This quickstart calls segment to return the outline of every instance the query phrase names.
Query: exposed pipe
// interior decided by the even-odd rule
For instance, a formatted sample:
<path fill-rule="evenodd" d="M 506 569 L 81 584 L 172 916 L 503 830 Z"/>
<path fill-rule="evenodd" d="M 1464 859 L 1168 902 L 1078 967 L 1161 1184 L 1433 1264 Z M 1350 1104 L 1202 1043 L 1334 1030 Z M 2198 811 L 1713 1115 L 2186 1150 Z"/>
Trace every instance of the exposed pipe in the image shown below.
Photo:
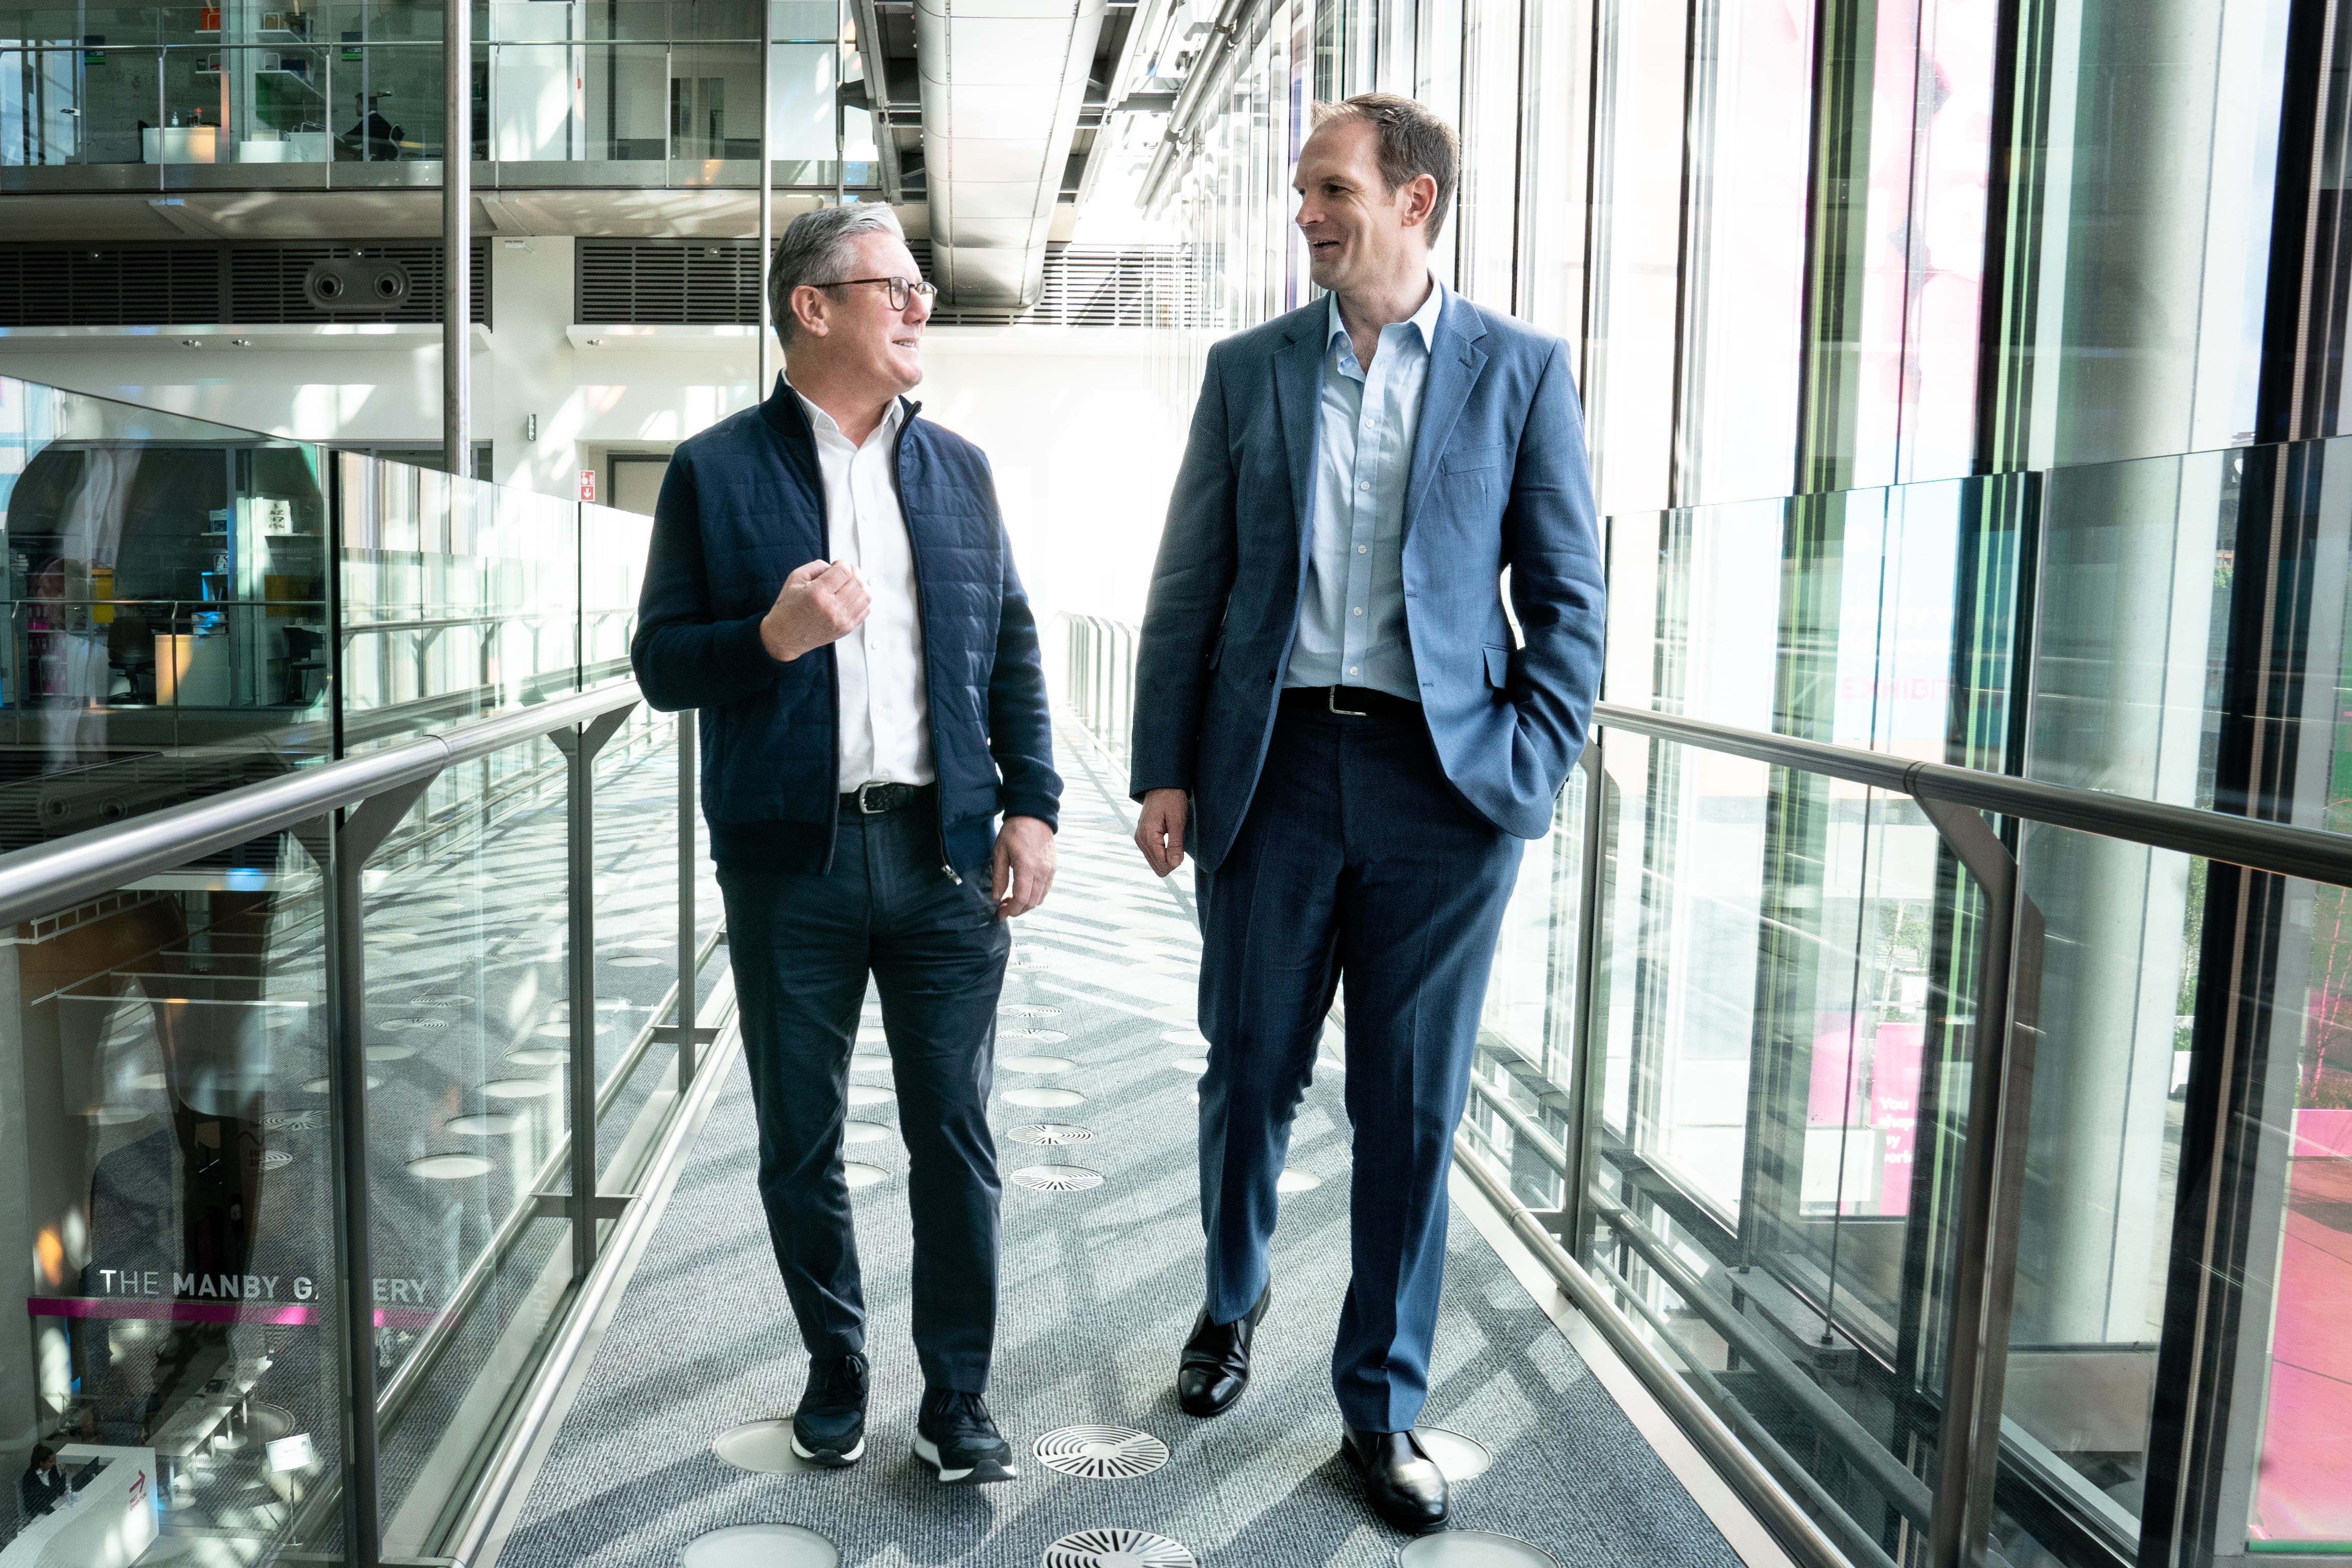
<path fill-rule="evenodd" d="M 1027 308 L 1042 294 L 1045 255 L 1105 10 L 1105 0 L 999 0 L 981 14 L 952 0 L 918 0 L 915 7 L 934 278 L 949 304 Z"/>
<path fill-rule="evenodd" d="M 1139 205 L 1146 211 L 1155 211 L 1178 164 L 1183 143 L 1190 139 L 1205 104 L 1213 99 L 1214 89 L 1230 65 L 1238 59 L 1240 38 L 1253 24 L 1264 0 L 1225 0 L 1207 43 L 1194 62 L 1178 93 L 1161 144 L 1148 169 L 1139 196 Z"/>

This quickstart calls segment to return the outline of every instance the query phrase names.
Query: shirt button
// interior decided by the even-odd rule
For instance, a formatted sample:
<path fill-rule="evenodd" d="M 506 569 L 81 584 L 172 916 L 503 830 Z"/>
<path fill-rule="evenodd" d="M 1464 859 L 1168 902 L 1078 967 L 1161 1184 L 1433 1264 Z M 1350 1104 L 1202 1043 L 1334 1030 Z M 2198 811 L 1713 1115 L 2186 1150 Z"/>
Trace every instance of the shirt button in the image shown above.
<path fill-rule="evenodd" d="M 1350 675 L 1360 674 L 1360 667 L 1356 666 L 1350 666 L 1349 672 Z"/>
<path fill-rule="evenodd" d="M 1357 553 L 1361 554 L 1368 552 L 1368 546 L 1359 544 L 1357 548 Z"/>
<path fill-rule="evenodd" d="M 1360 606 L 1354 608 L 1352 613 L 1358 616 L 1361 616 L 1364 612 L 1363 608 Z"/>
<path fill-rule="evenodd" d="M 1360 481 L 1359 486 L 1360 490 L 1368 491 L 1370 487 L 1369 481 Z"/>

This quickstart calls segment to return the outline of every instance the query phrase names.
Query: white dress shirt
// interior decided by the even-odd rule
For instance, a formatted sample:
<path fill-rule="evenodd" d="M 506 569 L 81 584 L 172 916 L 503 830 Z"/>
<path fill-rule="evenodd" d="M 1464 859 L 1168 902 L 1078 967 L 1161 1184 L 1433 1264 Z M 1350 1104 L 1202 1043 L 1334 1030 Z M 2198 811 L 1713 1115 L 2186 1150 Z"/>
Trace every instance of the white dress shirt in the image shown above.
<path fill-rule="evenodd" d="M 1406 494 L 1433 340 L 1446 289 L 1433 278 L 1427 299 L 1410 319 L 1381 328 L 1370 372 L 1360 363 L 1332 295 L 1321 382 L 1307 571 L 1297 630 L 1285 685 L 1369 687 L 1415 702 L 1421 699 L 1405 616 L 1402 559 Z"/>
<path fill-rule="evenodd" d="M 905 420 L 904 402 L 894 398 L 889 412 L 861 444 L 853 445 L 833 417 L 804 397 L 799 398 L 813 427 L 824 493 L 829 559 L 857 566 L 871 597 L 871 612 L 863 624 L 835 643 L 838 685 L 840 789 L 847 793 L 868 782 L 929 784 L 936 777 L 929 724 L 924 645 L 912 547 L 892 474 L 898 436 Z"/>

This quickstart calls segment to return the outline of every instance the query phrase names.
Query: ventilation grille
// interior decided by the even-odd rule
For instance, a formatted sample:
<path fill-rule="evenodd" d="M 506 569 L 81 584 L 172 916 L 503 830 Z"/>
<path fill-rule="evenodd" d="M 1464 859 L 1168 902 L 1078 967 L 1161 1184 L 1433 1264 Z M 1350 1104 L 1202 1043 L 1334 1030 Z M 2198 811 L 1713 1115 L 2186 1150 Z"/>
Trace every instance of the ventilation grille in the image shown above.
<path fill-rule="evenodd" d="M 435 241 L 356 245 L 305 244 L 269 245 L 169 244 L 107 248 L 0 246 L 0 327 L 314 324 L 328 322 L 430 323 L 440 319 L 444 289 L 441 246 Z M 400 260 L 412 276 L 412 292 L 397 308 L 386 310 L 324 312 L 309 303 L 303 277 L 313 262 L 356 254 Z M 471 320 L 487 326 L 490 320 L 488 246 L 477 244 L 472 252 Z"/>
<path fill-rule="evenodd" d="M 578 321 L 618 324 L 705 325 L 756 324 L 758 318 L 757 244 L 582 240 L 575 245 Z"/>
<path fill-rule="evenodd" d="M 209 322 L 219 319 L 223 253 L 220 246 L 110 249 L 0 248 L 0 324 L 14 326 L 110 326 Z"/>
<path fill-rule="evenodd" d="M 758 321 L 756 242 L 694 242 L 583 239 L 576 246 L 577 321 L 617 324 L 752 325 Z M 1024 311 L 940 308 L 931 319 L 940 325 L 1043 325 L 1077 327 L 1176 327 L 1190 324 L 1188 273 L 1179 246 L 1087 246 L 1062 245 L 1048 246 L 1041 299 Z M 909 247 L 919 265 L 929 270 L 929 245 L 918 239 Z"/>

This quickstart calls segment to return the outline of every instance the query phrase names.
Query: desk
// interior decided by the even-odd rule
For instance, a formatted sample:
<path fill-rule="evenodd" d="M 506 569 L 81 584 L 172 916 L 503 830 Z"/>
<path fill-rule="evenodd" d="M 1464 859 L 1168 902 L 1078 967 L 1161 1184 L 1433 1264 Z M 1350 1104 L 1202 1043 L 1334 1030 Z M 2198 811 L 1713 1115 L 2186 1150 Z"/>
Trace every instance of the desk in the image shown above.
<path fill-rule="evenodd" d="M 0 1554 L 0 1568 L 128 1568 L 157 1537 L 154 1478 L 155 1458 L 152 1449 L 69 1444 L 57 1449 L 59 1467 L 77 1469 L 92 1458 L 105 1461 L 102 1469 L 50 1513 L 32 1521 Z"/>
<path fill-rule="evenodd" d="M 181 127 L 146 127 L 142 130 L 142 162 L 150 164 L 215 163 L 220 129 L 213 125 Z"/>

